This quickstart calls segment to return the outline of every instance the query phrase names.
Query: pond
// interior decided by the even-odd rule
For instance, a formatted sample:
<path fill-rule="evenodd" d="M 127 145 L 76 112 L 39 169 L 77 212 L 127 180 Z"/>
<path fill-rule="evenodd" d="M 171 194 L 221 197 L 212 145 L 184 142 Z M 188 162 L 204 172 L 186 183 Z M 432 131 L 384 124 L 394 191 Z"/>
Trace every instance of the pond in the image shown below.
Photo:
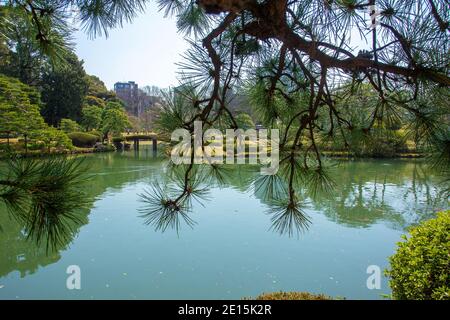
<path fill-rule="evenodd" d="M 208 196 L 204 201 L 194 203 L 189 217 L 193 222 L 192 227 L 181 221 L 179 229 L 169 228 L 155 230 L 155 226 L 146 224 L 142 214 L 143 205 L 140 196 L 154 182 L 166 183 L 167 171 L 163 160 L 154 157 L 149 149 L 144 148 L 137 152 L 95 154 L 86 156 L 92 178 L 84 190 L 95 199 L 86 214 L 85 221 L 65 245 L 51 252 L 27 239 L 22 227 L 9 217 L 4 207 L 0 208 L 0 299 L 209 299 L 239 299 L 273 291 L 305 291 L 352 299 L 382 299 L 382 295 L 391 293 L 386 278 L 381 278 L 381 289 L 369 290 L 366 284 L 368 267 L 374 265 L 384 269 L 388 266 L 388 259 L 407 227 L 434 216 L 436 212 L 449 207 L 448 199 L 440 197 L 440 176 L 425 172 L 421 161 L 405 160 L 377 160 L 343 161 L 339 164 L 333 174 L 337 187 L 333 194 L 324 194 L 305 201 L 304 210 L 311 221 L 309 228 L 292 234 L 278 232 L 268 211 L 270 205 L 257 190 L 249 177 L 258 175 L 260 171 L 245 167 L 233 169 L 230 181 L 224 187 L 214 184 L 207 186 Z M 81 269 L 81 290 L 68 290 L 66 286 L 67 268 L 75 264 Z"/>

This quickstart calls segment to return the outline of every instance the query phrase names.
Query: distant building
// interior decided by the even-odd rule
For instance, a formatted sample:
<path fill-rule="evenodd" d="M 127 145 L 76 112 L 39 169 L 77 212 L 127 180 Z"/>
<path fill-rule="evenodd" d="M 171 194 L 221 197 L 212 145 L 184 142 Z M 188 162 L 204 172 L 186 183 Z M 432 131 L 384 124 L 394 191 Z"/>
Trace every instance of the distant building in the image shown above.
<path fill-rule="evenodd" d="M 132 100 L 136 98 L 138 94 L 138 86 L 134 81 L 130 81 L 128 82 L 118 82 L 114 84 L 114 90 L 116 93 L 121 99 Z"/>
<path fill-rule="evenodd" d="M 137 117 L 138 117 L 149 108 L 152 104 L 152 98 L 144 92 L 138 88 L 138 84 L 133 81 L 126 82 L 118 82 L 114 84 L 114 90 L 118 98 L 119 98 L 125 102 L 125 107 L 128 113 Z"/>

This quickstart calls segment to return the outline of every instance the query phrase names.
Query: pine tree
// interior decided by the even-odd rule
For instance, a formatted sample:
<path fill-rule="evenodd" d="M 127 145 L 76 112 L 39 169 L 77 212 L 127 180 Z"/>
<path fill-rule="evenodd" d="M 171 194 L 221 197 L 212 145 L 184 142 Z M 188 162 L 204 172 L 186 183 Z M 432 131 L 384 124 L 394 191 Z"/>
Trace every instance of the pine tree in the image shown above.
<path fill-rule="evenodd" d="M 334 183 L 320 151 L 319 138 L 325 132 L 332 139 L 356 136 L 369 140 L 382 126 L 391 126 L 394 118 L 397 125 L 407 125 L 409 135 L 414 136 L 417 144 L 427 145 L 436 158 L 435 164 L 449 168 L 448 101 L 450 80 L 449 71 L 449 13 L 447 0 L 394 0 L 390 1 L 372 0 L 358 1 L 288 0 L 159 0 L 160 9 L 167 15 L 176 16 L 178 29 L 190 40 L 191 47 L 180 64 L 181 85 L 164 98 L 159 123 L 162 130 L 168 132 L 175 127 L 189 129 L 192 135 L 194 121 L 203 121 L 205 129 L 212 127 L 222 127 L 224 123 L 237 127 L 236 119 L 230 109 L 229 91 L 236 90 L 246 92 L 262 122 L 267 126 L 280 129 L 280 175 L 267 180 L 268 186 L 285 185 L 284 196 L 274 208 L 273 213 L 280 229 L 290 228 L 289 221 L 305 222 L 301 196 L 297 191 L 300 183 L 314 192 L 328 192 Z M 27 18 L 34 31 L 37 46 L 41 51 L 54 57 L 70 47 L 63 41 L 70 27 L 65 16 L 75 6 L 84 29 L 91 35 L 107 34 L 108 30 L 131 20 L 145 8 L 145 0 L 96 1 L 81 0 L 67 2 L 56 7 L 53 2 L 29 1 L 24 5 L 19 1 L 8 1 L 5 7 L 21 11 Z M 160 206 L 161 218 L 187 209 L 190 200 L 199 187 L 195 165 L 188 165 L 179 176 L 179 195 L 168 198 L 159 191 L 160 199 L 149 201 Z M 355 123 L 355 112 L 348 112 L 342 102 L 366 85 L 376 94 L 376 99 L 366 106 L 355 106 L 371 116 Z M 368 46 L 354 50 L 353 35 L 359 35 Z M 212 167 L 211 174 L 220 175 L 220 168 Z M 356 139 L 346 139 L 344 144 L 348 146 Z"/>

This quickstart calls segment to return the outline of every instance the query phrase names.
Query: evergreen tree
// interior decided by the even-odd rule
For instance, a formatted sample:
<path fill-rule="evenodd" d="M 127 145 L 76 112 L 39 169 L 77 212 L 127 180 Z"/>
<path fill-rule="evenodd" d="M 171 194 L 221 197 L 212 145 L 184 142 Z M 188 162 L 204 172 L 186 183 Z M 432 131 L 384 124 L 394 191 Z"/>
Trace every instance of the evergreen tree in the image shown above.
<path fill-rule="evenodd" d="M 81 121 L 81 112 L 83 103 L 88 90 L 88 82 L 86 74 L 83 67 L 83 62 L 78 60 L 75 54 L 69 54 L 65 57 L 66 63 L 59 66 L 52 67 L 43 74 L 42 81 L 42 99 L 44 106 L 42 109 L 42 114 L 48 124 L 55 126 L 59 125 L 61 119 L 66 118 L 76 121 Z"/>
<path fill-rule="evenodd" d="M 21 135 L 25 137 L 25 145 L 29 136 L 47 127 L 40 113 L 39 99 L 39 95 L 37 91 L 14 78 L 8 77 L 0 74 L 0 117 L 3 121 L 0 121 L 0 131 L 8 138 L 12 135 Z"/>
<path fill-rule="evenodd" d="M 76 122 L 70 119 L 61 119 L 60 126 L 60 128 L 63 132 L 68 133 L 80 131 L 80 125 Z"/>
<path fill-rule="evenodd" d="M 81 122 L 87 131 L 89 131 L 95 129 L 99 129 L 101 122 L 103 109 L 99 107 L 94 105 L 88 105 L 83 107 L 82 112 L 82 118 Z"/>
<path fill-rule="evenodd" d="M 101 124 L 101 128 L 105 138 L 107 138 L 109 134 L 116 136 L 120 136 L 125 129 L 131 126 L 130 121 L 129 123 L 128 117 L 122 105 L 116 102 L 108 102 L 105 109 L 103 110 L 102 115 Z"/>

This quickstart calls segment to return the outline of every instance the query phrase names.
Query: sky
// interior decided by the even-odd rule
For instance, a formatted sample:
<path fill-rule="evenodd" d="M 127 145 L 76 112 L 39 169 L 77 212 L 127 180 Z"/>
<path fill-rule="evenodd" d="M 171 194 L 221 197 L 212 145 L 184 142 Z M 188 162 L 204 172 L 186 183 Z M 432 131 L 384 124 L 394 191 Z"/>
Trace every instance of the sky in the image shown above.
<path fill-rule="evenodd" d="M 148 85 L 153 85 L 163 88 L 178 85 L 176 63 L 182 60 L 181 56 L 188 48 L 188 44 L 177 31 L 175 17 L 164 17 L 163 12 L 159 12 L 155 0 L 147 3 L 147 9 L 130 23 L 124 24 L 122 28 L 111 29 L 107 39 L 104 35 L 90 40 L 88 35 L 81 29 L 75 33 L 76 52 L 79 57 L 84 60 L 84 66 L 87 73 L 95 75 L 105 82 L 107 88 L 112 89 L 115 82 L 134 81 L 141 87 Z M 361 41 L 359 34 L 353 29 L 351 47 L 367 48 L 365 41 Z"/>
<path fill-rule="evenodd" d="M 170 17 L 164 18 L 163 12 L 159 12 L 155 2 L 151 2 L 144 13 L 135 18 L 132 23 L 124 24 L 123 28 L 111 29 L 107 39 L 104 35 L 91 40 L 81 29 L 75 33 L 76 52 L 80 59 L 83 59 L 86 72 L 97 76 L 104 82 L 108 89 L 112 89 L 115 82 L 122 81 L 134 81 L 141 87 L 148 85 L 153 85 L 164 88 L 177 84 L 176 63 L 181 61 L 181 55 L 188 49 L 188 44 L 177 31 L 175 18 Z"/>

